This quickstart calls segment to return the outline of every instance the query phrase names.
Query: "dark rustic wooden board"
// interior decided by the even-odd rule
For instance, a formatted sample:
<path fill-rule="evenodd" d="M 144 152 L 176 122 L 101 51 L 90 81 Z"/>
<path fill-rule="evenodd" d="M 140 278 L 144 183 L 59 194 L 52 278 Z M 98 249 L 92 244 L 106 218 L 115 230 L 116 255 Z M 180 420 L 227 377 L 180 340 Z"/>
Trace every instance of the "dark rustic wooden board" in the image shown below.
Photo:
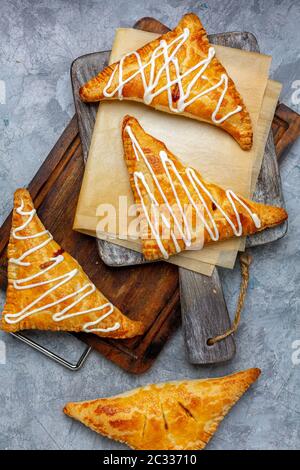
<path fill-rule="evenodd" d="M 142 320 L 146 326 L 145 335 L 129 340 L 103 340 L 92 334 L 81 335 L 79 337 L 129 372 L 140 373 L 148 369 L 167 340 L 180 323 L 180 315 L 178 281 L 178 271 L 176 267 L 165 263 L 135 267 L 124 268 L 116 270 L 105 265 L 99 257 L 94 238 L 83 235 L 73 231 L 72 226 L 84 169 L 83 158 L 76 117 L 74 117 L 28 187 L 32 196 L 39 215 L 56 240 L 79 261 L 92 280 L 115 305 L 131 318 Z M 12 218 L 8 218 L 0 230 L 0 283 L 3 290 L 6 285 L 7 264 L 6 251 Z"/>
<path fill-rule="evenodd" d="M 132 318 L 139 318 L 147 322 L 147 331 L 143 337 L 125 341 L 102 340 L 92 334 L 80 337 L 109 359 L 130 372 L 139 373 L 146 371 L 151 365 L 167 340 L 180 323 L 179 293 L 178 284 L 178 271 L 176 267 L 163 263 L 152 265 L 116 269 L 107 267 L 99 258 L 94 239 L 72 231 L 73 218 L 84 169 L 83 156 L 75 115 L 31 182 L 28 187 L 32 195 L 40 217 L 59 243 L 78 259 L 96 285 Z M 281 155 L 284 151 L 299 135 L 299 116 L 281 104 L 274 119 L 273 128 L 277 153 Z M 10 215 L 0 229 L 0 287 L 5 290 L 7 268 L 6 249 L 10 231 L 11 217 Z M 151 285 L 151 291 L 147 290 Z"/>
<path fill-rule="evenodd" d="M 300 115 L 282 103 L 278 105 L 272 124 L 272 128 L 276 150 L 276 154 L 278 159 L 286 154 L 289 148 L 297 138 L 300 134 Z"/>
<path fill-rule="evenodd" d="M 221 362 L 231 359 L 235 352 L 234 338 L 231 336 L 213 346 L 208 346 L 207 339 L 229 328 L 230 321 L 219 278 L 218 272 L 215 267 L 212 277 L 208 278 L 203 275 L 179 267 L 180 290 L 181 296 L 183 329 L 185 338 L 189 339 L 186 343 L 187 354 L 190 362 L 204 364 Z M 86 104 L 80 101 L 78 90 L 90 77 L 95 75 L 107 64 L 109 55 L 106 51 L 78 57 L 71 66 L 71 76 L 74 98 L 85 159 L 87 157 L 93 130 L 96 112 L 98 104 Z M 271 133 L 270 133 L 263 166 L 258 185 L 257 200 L 270 203 L 270 198 L 277 205 L 283 205 L 280 182 L 275 152 Z M 103 261 L 110 266 L 122 266 L 142 264 L 146 263 L 142 254 L 130 249 L 124 248 L 104 240 L 97 240 L 99 253 Z M 259 48 L 255 37 L 250 33 L 235 33 L 214 34 L 209 37 L 211 43 L 258 52 Z M 165 25 L 152 18 L 143 18 L 133 26 L 137 29 L 163 34 L 170 30 Z M 279 227 L 270 234 L 250 240 L 250 246 L 264 242 L 271 236 L 272 240 L 279 238 L 283 235 L 283 228 Z"/>
<path fill-rule="evenodd" d="M 72 231 L 72 223 L 84 168 L 83 157 L 75 115 L 31 182 L 28 187 L 32 195 L 39 214 L 56 239 L 60 243 L 77 258 L 97 286 L 103 290 L 119 306 L 124 305 L 124 311 L 133 318 L 139 318 L 138 305 L 133 305 L 142 284 L 149 285 L 153 278 L 151 272 L 154 265 L 116 269 L 107 267 L 99 258 L 95 242 L 93 238 Z M 85 340 L 106 357 L 130 372 L 139 373 L 147 371 L 172 333 L 180 324 L 178 277 L 177 269 L 173 267 L 171 272 L 165 272 L 166 263 L 156 263 L 155 267 L 162 279 L 168 276 L 168 291 L 160 284 L 152 289 L 156 297 L 156 288 L 162 289 L 162 299 L 160 295 L 155 302 L 148 296 L 139 300 L 139 304 L 146 310 L 151 309 L 152 320 L 144 337 L 131 341 L 115 341 L 101 340 L 93 335 L 86 335 Z M 300 117 L 283 105 L 279 105 L 272 128 L 275 136 L 276 149 L 279 156 L 299 136 L 300 128 L 292 125 L 295 119 L 299 122 Z M 6 284 L 7 266 L 6 249 L 10 231 L 11 217 L 10 215 L 0 229 L 0 287 L 5 290 Z M 289 124 L 288 118 L 291 114 L 294 120 Z M 126 288 L 129 279 L 130 287 Z"/>

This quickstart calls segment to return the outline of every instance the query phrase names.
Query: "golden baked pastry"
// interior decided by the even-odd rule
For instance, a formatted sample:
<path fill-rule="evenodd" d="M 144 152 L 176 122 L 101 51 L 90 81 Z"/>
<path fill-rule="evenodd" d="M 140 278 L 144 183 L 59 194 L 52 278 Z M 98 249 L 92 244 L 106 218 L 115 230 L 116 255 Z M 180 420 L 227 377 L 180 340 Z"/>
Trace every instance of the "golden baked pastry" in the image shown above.
<path fill-rule="evenodd" d="M 134 52 L 124 55 L 120 61 L 108 66 L 95 77 L 82 86 L 79 93 L 82 100 L 88 102 L 117 99 L 124 99 L 142 102 L 159 110 L 171 113 L 179 113 L 191 118 L 210 123 L 225 130 L 238 142 L 242 149 L 249 150 L 252 146 L 253 134 L 250 116 L 242 99 L 233 82 L 216 56 L 214 47 L 209 43 L 208 38 L 199 18 L 194 14 L 186 14 L 181 20 L 176 28 Z"/>
<path fill-rule="evenodd" d="M 204 448 L 216 431 L 219 424 L 232 407 L 261 373 L 259 369 L 249 369 L 226 377 L 204 380 L 189 380 L 149 385 L 113 397 L 75 403 L 68 403 L 64 408 L 64 412 L 69 416 L 78 420 L 95 431 L 112 439 L 125 443 L 131 448 L 141 450 L 199 450 Z"/>
<path fill-rule="evenodd" d="M 144 331 L 142 324 L 131 320 L 122 314 L 119 309 L 111 304 L 89 279 L 79 264 L 54 241 L 52 235 L 45 228 L 36 213 L 32 200 L 28 191 L 24 189 L 20 189 L 15 192 L 11 231 L 8 249 L 8 279 L 7 296 L 0 325 L 3 330 L 11 332 L 27 329 L 75 331 L 91 332 L 99 336 L 118 338 L 129 338 L 140 334 Z"/>
<path fill-rule="evenodd" d="M 139 207 L 141 214 L 141 234 L 144 257 L 148 260 L 165 259 L 186 249 L 192 249 L 196 243 L 199 250 L 203 244 L 227 239 L 236 236 L 250 235 L 283 222 L 287 217 L 286 211 L 282 208 L 263 205 L 237 195 L 230 189 L 225 190 L 218 186 L 203 180 L 199 172 L 181 163 L 176 156 L 171 153 L 163 143 L 145 132 L 139 123 L 134 117 L 126 116 L 123 121 L 122 135 L 124 150 L 124 156 L 127 166 L 135 202 Z"/>

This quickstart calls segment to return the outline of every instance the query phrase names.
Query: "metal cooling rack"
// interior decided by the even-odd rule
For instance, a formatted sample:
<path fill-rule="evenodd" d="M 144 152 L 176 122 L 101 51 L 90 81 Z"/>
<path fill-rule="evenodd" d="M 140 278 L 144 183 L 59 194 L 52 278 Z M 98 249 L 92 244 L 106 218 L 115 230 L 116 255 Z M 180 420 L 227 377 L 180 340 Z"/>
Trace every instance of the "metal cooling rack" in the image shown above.
<path fill-rule="evenodd" d="M 22 333 L 11 333 L 11 335 L 38 351 L 49 358 L 65 367 L 70 370 L 74 371 L 78 371 L 82 367 L 86 360 L 92 348 L 91 346 L 86 346 L 86 347 L 80 356 L 78 360 L 74 363 L 67 360 L 61 356 L 42 345 L 33 340 L 34 339 L 29 338 Z"/>

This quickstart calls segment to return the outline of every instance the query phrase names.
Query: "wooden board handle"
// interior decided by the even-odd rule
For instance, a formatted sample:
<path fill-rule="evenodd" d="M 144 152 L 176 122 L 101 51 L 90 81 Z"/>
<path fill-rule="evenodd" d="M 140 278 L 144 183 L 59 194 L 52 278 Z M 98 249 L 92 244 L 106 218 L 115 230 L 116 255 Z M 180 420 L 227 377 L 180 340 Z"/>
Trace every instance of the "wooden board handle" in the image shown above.
<path fill-rule="evenodd" d="M 232 335 L 212 345 L 207 344 L 208 339 L 216 336 L 230 329 L 230 320 L 226 304 L 224 298 L 222 288 L 218 274 L 217 268 L 214 269 L 213 275 L 209 278 L 200 274 L 179 267 L 179 274 L 182 320 L 184 334 L 188 358 L 191 363 L 203 364 L 223 362 L 232 358 L 235 352 L 235 345 Z M 169 30 L 166 26 L 153 18 L 146 17 L 139 20 L 133 28 L 161 34 L 168 32 Z M 249 49 L 259 52 L 259 47 L 256 39 L 252 34 L 240 38 L 239 43 L 246 45 Z M 282 139 L 282 126 L 284 119 L 280 117 L 280 113 L 284 113 L 284 108 L 278 106 L 278 127 L 278 136 L 277 143 Z M 238 33 L 229 33 L 227 40 L 221 44 L 229 46 L 234 46 L 234 39 Z M 273 127 L 273 132 L 276 132 L 276 123 Z M 283 147 L 278 153 L 283 153 Z M 286 147 L 286 143 L 282 144 Z"/>
<path fill-rule="evenodd" d="M 217 269 L 218 268 L 214 268 L 211 278 L 179 267 L 180 291 L 181 306 L 183 329 L 187 353 L 189 361 L 194 364 L 209 364 L 218 363 L 230 360 L 235 355 L 235 343 L 233 337 L 231 336 L 211 346 L 207 343 L 209 339 L 230 328 L 230 320 Z"/>
<path fill-rule="evenodd" d="M 235 345 L 233 337 L 231 336 L 218 343 L 211 346 L 207 344 L 207 340 L 220 332 L 225 331 L 230 328 L 230 320 L 217 269 L 215 267 L 211 277 L 196 273 L 183 268 L 179 268 L 179 277 L 182 321 L 183 331 L 189 362 L 197 364 L 209 364 L 223 362 L 232 358 L 235 353 Z M 171 30 L 153 18 L 145 17 L 138 21 L 133 28 L 156 33 L 163 34 Z"/>

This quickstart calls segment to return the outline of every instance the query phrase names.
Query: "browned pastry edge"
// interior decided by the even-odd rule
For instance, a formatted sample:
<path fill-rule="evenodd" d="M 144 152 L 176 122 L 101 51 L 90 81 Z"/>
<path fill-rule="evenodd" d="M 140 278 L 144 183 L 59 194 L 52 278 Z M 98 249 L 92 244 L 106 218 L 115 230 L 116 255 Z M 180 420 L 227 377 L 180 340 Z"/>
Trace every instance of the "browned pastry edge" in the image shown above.
<path fill-rule="evenodd" d="M 227 376 L 213 379 L 186 380 L 157 384 L 152 384 L 129 391 L 113 397 L 66 404 L 63 410 L 65 414 L 81 422 L 98 433 L 110 438 L 126 444 L 133 449 L 142 450 L 202 450 L 213 436 L 222 420 L 232 407 L 260 375 L 260 369 L 253 368 Z"/>
<path fill-rule="evenodd" d="M 162 150 L 166 152 L 168 156 L 174 163 L 182 177 L 184 178 L 185 165 L 173 154 L 169 151 L 165 144 L 146 132 L 144 130 L 136 118 L 128 115 L 124 117 L 122 125 L 122 135 L 124 150 L 124 156 L 129 174 L 130 182 L 136 204 L 140 205 L 140 199 L 135 187 L 133 176 L 139 164 L 136 159 L 130 138 L 125 130 L 128 124 L 146 155 L 149 162 L 159 178 L 163 189 L 166 190 L 168 187 L 166 180 L 165 172 L 160 162 L 159 153 Z M 261 227 L 257 228 L 253 220 L 243 207 L 238 203 L 236 203 L 241 220 L 243 230 L 241 236 L 247 236 L 282 223 L 288 218 L 287 212 L 283 208 L 265 205 L 253 201 L 238 195 L 241 200 L 247 205 L 252 212 L 256 213 L 261 222 Z M 198 177 L 229 216 L 232 222 L 236 225 L 236 220 L 233 209 L 228 200 L 224 189 L 217 185 L 204 181 L 199 172 L 195 170 Z M 152 236 L 142 238 L 143 248 L 143 254 L 147 260 L 153 260 L 162 259 L 162 255 L 156 241 Z M 219 215 L 219 211 L 213 212 L 219 232 L 219 241 L 226 240 L 235 236 L 232 229 L 224 217 Z M 178 254 L 172 240 L 163 240 L 164 247 L 170 255 Z M 211 239 L 208 230 L 204 229 L 204 244 L 215 243 Z M 159 204 L 163 204 L 159 192 L 153 192 Z M 183 240 L 177 239 L 181 250 L 186 249 Z M 168 200 L 171 205 L 176 202 L 174 195 L 171 201 L 172 193 Z M 146 205 L 151 205 L 151 201 L 145 196 Z M 148 231 L 146 235 L 152 235 L 147 223 Z M 190 188 L 190 183 L 185 180 L 185 184 Z M 207 198 L 206 203 L 211 204 Z"/>
<path fill-rule="evenodd" d="M 25 290 L 16 290 L 13 285 L 14 280 L 26 277 L 28 273 L 27 269 L 32 269 L 29 275 L 38 271 L 48 263 L 51 257 L 63 253 L 65 260 L 53 270 L 53 277 L 64 274 L 67 270 L 78 269 L 78 274 L 74 278 L 39 302 L 36 306 L 40 307 L 49 303 L 49 298 L 53 303 L 56 293 L 59 299 L 72 291 L 72 285 L 77 287 L 91 282 L 77 261 L 60 247 L 53 239 L 47 246 L 28 256 L 32 266 L 24 268 L 8 262 L 8 281 L 6 301 L 0 321 L 0 329 L 9 332 L 31 329 L 58 331 L 66 331 L 81 332 L 85 323 L 96 320 L 100 316 L 100 312 L 90 312 L 81 316 L 70 318 L 57 322 L 52 319 L 52 315 L 68 305 L 66 301 L 61 303 L 61 307 L 54 307 L 34 314 L 14 324 L 10 324 L 5 321 L 5 314 L 10 313 L 15 313 L 21 310 L 33 300 L 44 292 L 43 286 Z M 24 208 L 29 211 L 35 207 L 28 191 L 24 189 L 18 189 L 15 193 L 11 232 L 8 248 L 8 258 L 18 257 L 29 248 L 38 243 L 37 239 L 29 240 L 15 240 L 12 236 L 13 229 L 21 225 L 24 218 L 16 212 L 16 208 L 20 206 L 22 199 L 25 204 Z M 100 337 L 123 338 L 130 338 L 141 334 L 145 331 L 142 322 L 134 321 L 123 315 L 115 305 L 113 313 L 99 324 L 100 329 L 110 327 L 116 322 L 120 322 L 120 328 L 110 332 L 92 332 Z M 97 288 L 94 293 L 84 299 L 75 307 L 75 311 L 80 310 L 87 310 L 96 306 L 102 305 L 108 302 L 106 298 Z M 21 234 L 30 235 L 46 230 L 36 214 L 30 224 Z M 43 280 L 47 274 L 45 272 Z M 46 289 L 50 288 L 46 284 Z"/>
<path fill-rule="evenodd" d="M 227 96 L 231 96 L 236 106 L 241 106 L 242 110 L 237 115 L 227 118 L 223 123 L 219 124 L 214 123 L 211 119 L 211 109 L 210 102 L 207 106 L 204 102 L 201 105 L 201 112 L 198 117 L 199 109 L 200 109 L 196 102 L 188 106 L 186 110 L 181 115 L 209 123 L 217 127 L 221 127 L 231 135 L 238 143 L 243 150 L 247 150 L 251 149 L 253 142 L 253 131 L 250 116 L 241 96 L 237 90 L 234 83 L 221 63 L 214 57 L 211 63 L 215 72 L 219 77 L 224 72 L 228 77 L 228 85 Z M 158 46 L 161 39 L 169 41 L 180 34 L 186 26 L 191 30 L 191 39 L 192 43 L 190 54 L 193 54 L 193 48 L 197 47 L 207 55 L 210 46 L 207 34 L 199 18 L 194 13 L 189 13 L 184 15 L 174 30 L 164 34 L 157 39 L 136 50 L 144 59 Z M 118 98 L 115 94 L 111 99 L 104 96 L 103 91 L 115 68 L 119 65 L 119 61 L 108 66 L 95 77 L 90 80 L 80 88 L 79 93 L 81 100 L 87 102 L 92 102 L 104 100 L 114 100 Z M 142 78 L 138 77 L 126 84 L 123 90 L 123 99 L 132 100 L 144 103 L 143 96 Z M 155 97 L 150 106 L 158 110 L 173 114 L 175 114 L 170 111 L 166 96 Z M 134 58 L 127 58 L 128 64 L 128 68 L 135 66 Z M 235 119 L 241 120 L 236 124 Z M 183 47 L 187 52 L 187 46 Z"/>

